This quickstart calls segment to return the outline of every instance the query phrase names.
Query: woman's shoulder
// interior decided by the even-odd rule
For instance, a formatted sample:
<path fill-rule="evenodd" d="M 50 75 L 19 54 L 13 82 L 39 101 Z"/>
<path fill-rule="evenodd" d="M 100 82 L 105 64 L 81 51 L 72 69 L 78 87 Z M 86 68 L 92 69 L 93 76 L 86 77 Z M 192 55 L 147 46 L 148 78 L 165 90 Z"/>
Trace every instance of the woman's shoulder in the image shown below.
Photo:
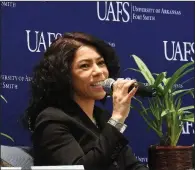
<path fill-rule="evenodd" d="M 36 119 L 35 125 L 36 127 L 43 123 L 50 121 L 56 121 L 63 122 L 69 119 L 69 116 L 62 110 L 58 108 L 52 107 L 48 107 L 46 108 L 39 113 Z"/>

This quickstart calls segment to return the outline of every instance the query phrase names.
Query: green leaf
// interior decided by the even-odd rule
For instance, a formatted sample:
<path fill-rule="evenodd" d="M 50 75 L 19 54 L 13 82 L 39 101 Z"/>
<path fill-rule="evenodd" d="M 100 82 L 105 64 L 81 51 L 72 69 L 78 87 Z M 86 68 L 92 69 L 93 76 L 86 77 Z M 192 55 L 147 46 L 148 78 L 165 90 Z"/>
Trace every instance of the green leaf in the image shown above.
<path fill-rule="evenodd" d="M 162 80 L 165 86 L 166 86 L 169 81 L 171 78 L 169 77 L 170 78 L 165 78 Z"/>
<path fill-rule="evenodd" d="M 154 83 L 154 87 L 157 87 L 162 81 L 165 77 L 166 76 L 166 72 L 163 72 L 159 74 L 156 79 Z M 162 85 L 161 86 L 162 88 Z"/>
<path fill-rule="evenodd" d="M 9 139 L 14 142 L 13 138 L 8 135 L 4 133 L 0 133 L 0 135 L 1 135 Z"/>
<path fill-rule="evenodd" d="M 7 101 L 1 94 L 0 96 L 7 104 Z"/>
<path fill-rule="evenodd" d="M 161 114 L 161 117 L 165 116 L 168 112 L 168 110 L 164 110 Z"/>
<path fill-rule="evenodd" d="M 194 109 L 194 105 L 190 105 L 190 106 L 183 107 L 178 110 L 183 110 L 183 111 L 191 109 Z"/>
<path fill-rule="evenodd" d="M 182 99 L 180 98 L 179 98 L 177 103 L 175 103 L 176 107 L 176 110 L 179 114 L 179 110 L 180 108 L 182 103 Z"/>
<path fill-rule="evenodd" d="M 192 105 L 184 107 L 183 107 L 178 110 L 179 114 L 180 113 L 184 111 L 191 110 L 189 109 L 194 109 L 194 106 Z"/>
<path fill-rule="evenodd" d="M 185 118 L 187 119 L 182 119 L 182 121 L 189 122 L 193 122 L 194 124 L 194 118 Z"/>
<path fill-rule="evenodd" d="M 173 146 L 176 146 L 182 131 L 182 126 L 180 126 L 177 128 L 177 132 L 175 134 L 175 140 L 173 142 Z"/>
<path fill-rule="evenodd" d="M 145 114 L 147 114 L 147 110 L 144 106 L 141 100 L 140 100 L 135 97 L 132 98 L 137 101 L 140 105 L 142 109 L 142 112 Z"/>
<path fill-rule="evenodd" d="M 164 95 L 166 95 L 169 91 L 170 90 L 171 90 L 173 85 L 181 78 L 183 78 L 181 77 L 188 73 L 188 69 L 185 74 L 185 71 L 183 74 L 183 71 L 195 63 L 193 62 L 189 62 L 191 63 L 187 63 L 182 66 L 173 74 L 171 78 L 166 85 L 164 91 Z"/>
<path fill-rule="evenodd" d="M 180 75 L 179 80 L 181 78 L 188 73 L 194 70 L 194 67 L 191 68 L 187 70 L 182 74 Z"/>
<path fill-rule="evenodd" d="M 194 77 L 192 77 L 188 79 L 181 83 L 182 85 L 194 79 Z"/>
<path fill-rule="evenodd" d="M 141 73 L 141 71 L 137 69 L 131 68 L 127 68 L 126 70 L 125 68 L 125 72 L 127 70 L 131 70 Z"/>
<path fill-rule="evenodd" d="M 184 114 L 187 114 L 185 113 L 190 114 L 188 113 L 193 114 L 195 113 L 188 111 L 183 111 Z"/>
<path fill-rule="evenodd" d="M 184 115 L 181 120 L 181 121 L 188 122 L 194 122 L 194 114 L 192 113 L 193 114 Z"/>
<path fill-rule="evenodd" d="M 140 104 L 141 108 L 141 110 L 137 109 L 137 110 L 143 118 L 149 127 L 155 131 L 159 137 L 162 137 L 163 133 L 162 133 L 161 129 L 158 124 L 160 122 L 155 119 L 156 120 L 152 120 L 150 116 L 148 114 L 148 110 L 149 112 L 150 108 L 145 108 L 141 100 L 140 100 L 135 97 L 132 98 L 134 99 Z M 136 109 L 135 108 L 134 105 L 132 108 Z"/>
<path fill-rule="evenodd" d="M 150 111 L 157 121 L 160 121 L 161 119 L 160 113 L 161 111 L 161 107 L 159 110 L 159 108 L 162 104 L 160 99 L 157 95 L 155 98 L 148 99 L 149 103 Z"/>
<path fill-rule="evenodd" d="M 194 99 L 194 95 L 193 92 L 189 90 L 190 91 L 182 92 L 182 94 L 179 94 L 177 98 L 176 97 L 175 102 L 176 104 L 178 100 L 182 99 L 183 96 L 189 94 L 190 93 Z"/>
<path fill-rule="evenodd" d="M 157 91 L 157 94 L 158 92 L 161 96 L 163 93 L 164 87 L 163 87 L 161 83 L 162 83 L 162 81 L 165 77 L 166 76 L 166 72 L 163 72 L 159 74 L 156 79 L 153 86 Z"/>
<path fill-rule="evenodd" d="M 131 56 L 134 58 L 134 59 L 136 63 L 142 74 L 146 80 L 149 84 L 149 85 L 153 85 L 155 81 L 154 76 L 153 78 L 152 74 L 148 68 L 145 64 L 138 56 L 134 55 Z"/>
<path fill-rule="evenodd" d="M 152 73 L 152 75 L 158 76 L 160 74 L 158 73 Z"/>
<path fill-rule="evenodd" d="M 175 91 L 171 94 L 174 96 L 183 92 L 190 91 L 194 91 L 194 88 L 189 88 L 191 89 L 184 89 Z"/>

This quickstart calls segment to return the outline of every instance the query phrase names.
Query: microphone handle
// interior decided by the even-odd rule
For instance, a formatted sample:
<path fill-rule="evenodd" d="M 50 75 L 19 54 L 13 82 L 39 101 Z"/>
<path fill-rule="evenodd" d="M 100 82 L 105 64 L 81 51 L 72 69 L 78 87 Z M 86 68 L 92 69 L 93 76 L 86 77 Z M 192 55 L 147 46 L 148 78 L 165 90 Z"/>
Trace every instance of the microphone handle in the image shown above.
<path fill-rule="evenodd" d="M 146 97 L 155 97 L 156 95 L 156 93 L 155 89 L 149 86 L 145 86 L 143 83 L 137 82 L 135 83 L 129 87 L 128 93 L 129 92 L 135 87 L 138 87 L 137 92 L 136 91 L 135 96 Z"/>

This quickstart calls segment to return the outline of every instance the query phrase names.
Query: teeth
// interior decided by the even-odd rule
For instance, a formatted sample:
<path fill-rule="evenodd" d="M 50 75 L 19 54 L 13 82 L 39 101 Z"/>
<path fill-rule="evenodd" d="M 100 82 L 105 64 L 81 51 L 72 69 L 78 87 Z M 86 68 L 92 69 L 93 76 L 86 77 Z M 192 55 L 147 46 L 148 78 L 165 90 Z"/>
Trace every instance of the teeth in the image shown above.
<path fill-rule="evenodd" d="M 100 82 L 98 82 L 92 85 L 95 86 L 102 85 L 102 81 Z"/>

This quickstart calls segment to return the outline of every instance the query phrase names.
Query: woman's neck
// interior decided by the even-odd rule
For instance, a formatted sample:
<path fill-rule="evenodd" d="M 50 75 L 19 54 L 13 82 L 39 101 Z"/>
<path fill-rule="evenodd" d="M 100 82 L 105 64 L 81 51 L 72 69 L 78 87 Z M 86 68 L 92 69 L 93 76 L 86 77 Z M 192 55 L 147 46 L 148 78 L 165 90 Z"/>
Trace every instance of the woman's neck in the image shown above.
<path fill-rule="evenodd" d="M 84 99 L 77 96 L 78 97 L 74 97 L 74 100 L 81 108 L 87 115 L 91 120 L 94 120 L 93 115 L 94 108 L 95 102 L 94 100 Z"/>

